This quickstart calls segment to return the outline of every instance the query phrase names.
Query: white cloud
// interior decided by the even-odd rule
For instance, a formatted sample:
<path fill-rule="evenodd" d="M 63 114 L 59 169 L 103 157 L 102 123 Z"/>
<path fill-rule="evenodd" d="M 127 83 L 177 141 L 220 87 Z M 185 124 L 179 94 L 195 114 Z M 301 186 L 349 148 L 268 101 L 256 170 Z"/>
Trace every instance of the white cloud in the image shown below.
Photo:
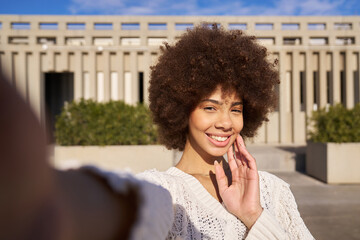
<path fill-rule="evenodd" d="M 198 0 L 154 0 L 150 1 L 146 0 L 101 0 L 71 0 L 71 4 L 69 7 L 69 11 L 74 14 L 109 14 L 132 15 L 342 15 L 345 9 L 349 13 L 352 6 L 359 8 L 357 0 L 304 0 L 300 1 L 296 0 L 269 0 L 261 5 L 256 5 L 246 0 L 239 0 L 235 1 L 229 0 L 210 0 L 206 1 Z"/>

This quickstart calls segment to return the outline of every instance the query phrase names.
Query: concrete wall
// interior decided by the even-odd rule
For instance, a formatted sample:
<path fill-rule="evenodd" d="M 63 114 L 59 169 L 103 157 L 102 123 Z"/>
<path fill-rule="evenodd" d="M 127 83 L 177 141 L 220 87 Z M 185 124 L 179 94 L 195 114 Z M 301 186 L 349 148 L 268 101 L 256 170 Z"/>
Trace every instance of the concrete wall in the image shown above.
<path fill-rule="evenodd" d="M 339 144 L 335 143 L 313 143 L 309 142 L 307 146 L 306 155 L 306 171 L 308 174 L 328 183 L 338 184 L 345 183 L 360 183 L 360 143 L 343 143 Z"/>
<path fill-rule="evenodd" d="M 165 147 L 157 145 L 147 145 L 145 146 L 73 146 L 67 147 L 59 146 L 55 146 L 53 155 L 50 161 L 57 168 L 61 169 L 76 168 L 85 165 L 94 165 L 109 170 L 129 170 L 136 173 L 155 168 L 161 171 L 165 171 L 170 167 L 174 165 L 176 151 L 167 150 Z"/>
<path fill-rule="evenodd" d="M 45 122 L 44 85 L 44 74 L 48 72 L 74 72 L 74 99 L 91 98 L 98 101 L 123 100 L 131 104 L 139 102 L 139 73 L 143 72 L 144 82 L 144 99 L 147 103 L 149 72 L 149 66 L 155 63 L 159 53 L 159 45 L 164 41 L 172 43 L 176 41 L 186 28 L 204 21 L 217 22 L 227 29 L 243 29 L 249 34 L 255 35 L 262 44 L 266 45 L 272 54 L 271 59 L 278 58 L 281 83 L 279 90 L 279 107 L 270 117 L 270 121 L 262 126 L 253 142 L 269 144 L 305 144 L 307 127 L 306 120 L 314 109 L 341 102 L 349 109 L 360 100 L 359 70 L 360 66 L 360 16 L 298 17 L 226 16 L 55 16 L 0 15 L 0 71 L 8 76 L 11 81 L 34 109 L 41 121 Z"/>

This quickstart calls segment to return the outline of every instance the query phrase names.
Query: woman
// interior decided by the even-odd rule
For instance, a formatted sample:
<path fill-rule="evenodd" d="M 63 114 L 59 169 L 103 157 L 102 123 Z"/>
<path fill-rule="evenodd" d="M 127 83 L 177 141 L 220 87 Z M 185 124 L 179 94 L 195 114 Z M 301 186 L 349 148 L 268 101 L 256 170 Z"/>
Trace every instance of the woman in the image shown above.
<path fill-rule="evenodd" d="M 159 172 L 155 170 L 145 172 L 139 175 L 148 180 L 161 185 L 169 191 L 172 197 L 174 206 L 174 222 L 167 238 L 172 239 L 265 239 L 313 239 L 300 216 L 293 196 L 287 183 L 268 173 L 257 171 L 256 162 L 246 149 L 243 138 L 255 136 L 256 131 L 267 118 L 267 114 L 275 108 L 277 102 L 275 87 L 278 82 L 278 74 L 273 63 L 267 62 L 268 53 L 265 48 L 257 44 L 255 38 L 244 35 L 241 31 L 226 31 L 214 25 L 210 28 L 205 24 L 188 31 L 173 47 L 166 44 L 157 63 L 152 69 L 149 92 L 150 106 L 155 122 L 158 126 L 161 141 L 167 148 L 181 150 L 183 154 L 178 164 L 165 172 Z M 222 157 L 227 153 L 228 163 Z"/>

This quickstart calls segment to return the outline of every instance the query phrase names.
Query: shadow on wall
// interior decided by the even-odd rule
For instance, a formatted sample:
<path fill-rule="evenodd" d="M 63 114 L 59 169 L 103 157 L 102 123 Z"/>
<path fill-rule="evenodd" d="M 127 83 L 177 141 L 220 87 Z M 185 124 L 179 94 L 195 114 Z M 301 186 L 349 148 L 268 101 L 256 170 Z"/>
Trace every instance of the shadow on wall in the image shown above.
<path fill-rule="evenodd" d="M 305 164 L 306 156 L 306 146 L 294 146 L 296 147 L 290 146 L 280 146 L 276 148 L 278 148 L 287 152 L 288 152 L 292 153 L 293 157 L 293 158 L 295 161 L 295 170 L 299 172 L 305 173 L 306 168 Z"/>
<path fill-rule="evenodd" d="M 257 160 L 258 170 L 279 172 L 294 171 L 305 172 L 305 160 L 306 146 L 300 145 L 290 145 L 285 146 L 271 145 L 258 145 L 248 145 L 247 148 L 251 155 Z"/>

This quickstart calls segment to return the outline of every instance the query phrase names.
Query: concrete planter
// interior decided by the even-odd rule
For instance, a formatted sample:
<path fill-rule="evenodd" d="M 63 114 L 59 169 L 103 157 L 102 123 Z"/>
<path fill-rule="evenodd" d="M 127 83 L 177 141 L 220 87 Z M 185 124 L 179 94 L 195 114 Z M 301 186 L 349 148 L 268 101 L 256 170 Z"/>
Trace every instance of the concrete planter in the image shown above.
<path fill-rule="evenodd" d="M 55 146 L 52 159 L 53 165 L 57 168 L 63 169 L 70 168 L 75 168 L 80 166 L 89 164 L 98 166 L 105 169 L 112 170 L 121 170 L 128 169 L 135 173 L 141 172 L 145 170 L 155 168 L 161 171 L 167 170 L 169 167 L 173 166 L 175 161 L 178 156 L 177 152 L 168 150 L 164 147 L 159 145 L 134 145 L 132 146 Z"/>
<path fill-rule="evenodd" d="M 339 184 L 360 183 L 360 143 L 318 143 L 308 142 L 306 152 L 306 173 L 327 183 L 334 184 Z"/>

